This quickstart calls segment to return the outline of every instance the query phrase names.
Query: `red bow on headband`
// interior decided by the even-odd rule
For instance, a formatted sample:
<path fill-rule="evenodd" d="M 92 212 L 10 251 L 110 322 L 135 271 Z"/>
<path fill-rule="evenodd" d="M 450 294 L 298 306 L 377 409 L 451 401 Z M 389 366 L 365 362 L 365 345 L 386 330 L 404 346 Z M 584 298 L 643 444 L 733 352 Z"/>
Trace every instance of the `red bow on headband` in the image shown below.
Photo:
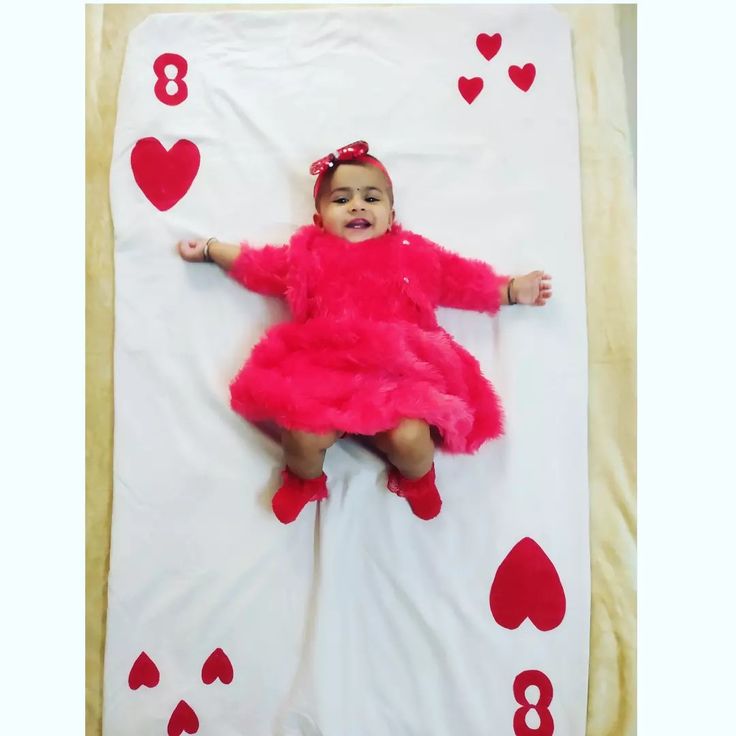
<path fill-rule="evenodd" d="M 310 170 L 310 174 L 318 176 L 334 166 L 336 162 L 344 162 L 357 159 L 367 154 L 369 147 L 365 141 L 356 141 L 312 163 Z"/>

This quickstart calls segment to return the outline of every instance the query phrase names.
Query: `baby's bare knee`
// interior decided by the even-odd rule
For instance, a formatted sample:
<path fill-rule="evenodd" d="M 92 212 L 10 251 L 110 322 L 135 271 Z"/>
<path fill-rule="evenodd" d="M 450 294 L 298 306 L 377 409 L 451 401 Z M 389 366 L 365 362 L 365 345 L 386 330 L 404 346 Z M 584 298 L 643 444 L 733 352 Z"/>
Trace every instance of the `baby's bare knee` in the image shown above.
<path fill-rule="evenodd" d="M 301 455 L 310 455 L 325 451 L 334 444 L 340 436 L 338 432 L 333 431 L 325 433 L 314 433 L 296 430 L 282 430 L 282 444 L 287 451 Z"/>
<path fill-rule="evenodd" d="M 404 457 L 419 457 L 432 452 L 434 448 L 429 425 L 424 421 L 417 419 L 404 419 L 398 426 L 386 433 L 386 440 L 392 454 Z"/>

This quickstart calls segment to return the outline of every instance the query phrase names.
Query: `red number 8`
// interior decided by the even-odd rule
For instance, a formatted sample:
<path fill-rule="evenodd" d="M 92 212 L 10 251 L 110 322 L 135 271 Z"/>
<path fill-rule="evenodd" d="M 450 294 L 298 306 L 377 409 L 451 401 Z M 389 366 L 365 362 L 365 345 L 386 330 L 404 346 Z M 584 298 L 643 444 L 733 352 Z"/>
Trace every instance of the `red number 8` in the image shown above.
<path fill-rule="evenodd" d="M 153 67 L 157 80 L 154 88 L 154 92 L 157 98 L 163 103 L 172 106 L 178 105 L 186 99 L 188 95 L 188 91 L 187 86 L 183 79 L 187 72 L 188 68 L 187 62 L 182 56 L 172 53 L 163 53 L 154 62 Z M 167 77 L 165 73 L 165 67 L 172 64 L 176 69 L 176 76 L 172 78 Z M 170 94 L 166 89 L 169 82 L 174 82 L 176 85 L 176 93 Z"/>
<path fill-rule="evenodd" d="M 522 707 L 516 710 L 513 721 L 514 735 L 519 736 L 551 736 L 554 732 L 554 722 L 549 707 L 552 701 L 553 689 L 550 679 L 542 672 L 537 670 L 527 670 L 516 676 L 513 686 L 513 691 L 515 699 Z M 539 688 L 539 698 L 536 704 L 532 704 L 527 700 L 525 692 L 531 684 Z M 526 722 L 526 715 L 531 710 L 535 710 L 541 722 L 537 728 L 530 728 Z"/>

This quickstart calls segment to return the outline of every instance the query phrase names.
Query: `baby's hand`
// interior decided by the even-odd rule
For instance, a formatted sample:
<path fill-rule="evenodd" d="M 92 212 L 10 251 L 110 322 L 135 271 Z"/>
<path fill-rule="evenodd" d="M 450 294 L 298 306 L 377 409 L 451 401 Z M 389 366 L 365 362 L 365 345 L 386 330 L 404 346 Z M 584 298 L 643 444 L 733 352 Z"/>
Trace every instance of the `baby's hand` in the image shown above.
<path fill-rule="evenodd" d="M 206 240 L 202 239 L 197 239 L 195 240 L 183 240 L 178 242 L 177 246 L 180 256 L 185 260 L 189 262 L 204 262 L 204 251 Z"/>
<path fill-rule="evenodd" d="M 543 306 L 552 295 L 551 284 L 551 276 L 542 271 L 534 271 L 522 276 L 515 277 L 512 287 L 512 297 L 516 303 L 520 304 L 538 306 Z"/>

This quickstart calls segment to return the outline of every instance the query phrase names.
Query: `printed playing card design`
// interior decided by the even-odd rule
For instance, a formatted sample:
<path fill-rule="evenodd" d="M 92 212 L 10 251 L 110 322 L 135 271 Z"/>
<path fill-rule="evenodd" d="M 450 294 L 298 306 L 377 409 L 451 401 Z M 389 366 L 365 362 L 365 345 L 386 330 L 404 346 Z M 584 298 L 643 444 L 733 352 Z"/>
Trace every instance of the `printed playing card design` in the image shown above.
<path fill-rule="evenodd" d="M 404 722 L 425 736 L 485 734 L 584 736 L 586 715 L 589 595 L 587 532 L 587 354 L 575 88 L 568 26 L 555 10 L 544 6 L 409 6 L 396 8 L 331 6 L 327 8 L 152 15 L 130 34 L 121 80 L 110 181 L 115 237 L 115 428 L 114 495 L 104 686 L 104 735 L 261 734 L 295 736 L 389 734 Z M 236 416 L 228 404 L 228 384 L 270 325 L 288 317 L 278 299 L 242 289 L 212 264 L 186 264 L 175 252 L 178 239 L 216 237 L 226 242 L 281 245 L 314 214 L 309 163 L 354 140 L 366 140 L 394 179 L 397 217 L 403 225 L 467 259 L 480 259 L 511 275 L 543 267 L 560 284 L 546 309 L 504 308 L 497 317 L 449 307 L 438 310 L 439 323 L 478 361 L 503 402 L 507 434 L 471 455 L 436 454 L 435 465 L 443 512 L 429 523 L 414 517 L 405 501 L 386 491 L 387 461 L 347 436 L 325 454 L 329 496 L 285 528 L 269 508 L 284 461 L 279 441 Z"/>
<path fill-rule="evenodd" d="M 200 153 L 197 145 L 188 140 L 178 140 L 168 151 L 156 137 L 146 137 L 137 141 L 131 153 L 131 168 L 136 182 L 147 199 L 159 210 L 166 211 L 175 205 L 188 191 L 197 173 L 200 163 Z"/>
<path fill-rule="evenodd" d="M 476 46 L 485 59 L 489 61 L 497 54 L 501 47 L 502 43 L 502 37 L 500 33 L 495 33 L 491 36 L 485 33 L 480 33 L 476 39 Z"/>
<path fill-rule="evenodd" d="M 515 65 L 510 66 L 507 71 L 509 78 L 514 85 L 526 93 L 532 87 L 536 74 L 536 68 L 534 64 L 526 63 L 523 68 Z M 476 47 L 482 56 L 488 61 L 497 56 L 502 46 L 503 38 L 500 33 L 489 34 L 485 33 L 479 33 L 476 39 Z M 484 88 L 484 80 L 480 77 L 467 78 L 462 75 L 458 80 L 458 90 L 467 103 L 471 105 Z"/>
<path fill-rule="evenodd" d="M 528 91 L 531 87 L 536 76 L 536 68 L 533 63 L 528 63 L 521 67 L 514 65 L 510 66 L 508 70 L 509 77 L 513 83 L 523 91 Z"/>
<path fill-rule="evenodd" d="M 555 566 L 539 545 L 533 539 L 526 537 L 515 545 L 502 562 L 495 575 L 490 591 L 490 606 L 494 618 L 499 625 L 509 629 L 516 629 L 528 618 L 535 627 L 542 631 L 548 631 L 557 627 L 564 617 L 566 606 L 565 593 Z"/>
<path fill-rule="evenodd" d="M 160 674 L 155 664 L 145 652 L 141 652 L 131 668 L 128 678 L 129 687 L 133 690 L 137 690 L 141 686 L 152 688 L 159 684 Z"/>
<path fill-rule="evenodd" d="M 222 648 L 217 647 L 206 659 L 201 670 L 201 680 L 206 685 L 212 685 L 216 680 L 227 686 L 233 681 L 234 673 L 231 661 Z M 132 665 L 128 678 L 128 685 L 131 690 L 137 690 L 142 686 L 149 688 L 154 688 L 160 683 L 160 673 L 158 668 L 146 652 L 141 652 Z M 183 733 L 193 734 L 199 730 L 199 719 L 196 712 L 189 703 L 182 699 L 176 704 L 169 717 L 167 727 L 167 736 L 179 736 Z"/>
<path fill-rule="evenodd" d="M 202 681 L 206 684 L 212 684 L 215 680 L 219 680 L 224 684 L 230 684 L 233 679 L 233 668 L 229 659 L 225 653 L 221 648 L 216 648 L 209 656 L 203 665 L 201 673 Z"/>
<path fill-rule="evenodd" d="M 458 81 L 458 88 L 462 96 L 469 104 L 472 103 L 482 90 L 484 85 L 482 79 L 478 77 L 468 79 L 464 77 L 460 77 Z"/>
<path fill-rule="evenodd" d="M 181 700 L 174 709 L 169 719 L 167 726 L 167 732 L 168 736 L 180 736 L 184 733 L 191 734 L 197 733 L 199 729 L 199 720 L 195 712 L 187 702 Z"/>
<path fill-rule="evenodd" d="M 554 692 L 552 684 L 547 675 L 538 670 L 528 670 L 519 674 L 514 680 L 513 689 L 514 698 L 521 707 L 515 711 L 513 721 L 513 731 L 516 736 L 553 736 L 555 724 L 551 709 Z M 528 688 L 536 688 L 538 697 L 529 700 L 528 695 Z M 536 724 L 532 726 L 527 720 L 532 711 L 536 716 Z"/>
<path fill-rule="evenodd" d="M 179 105 L 188 98 L 188 88 L 184 79 L 188 70 L 188 64 L 185 58 L 178 54 L 172 53 L 164 53 L 157 57 L 153 65 L 153 70 L 156 76 L 156 83 L 154 87 L 154 93 L 157 99 L 164 104 L 172 106 Z"/>

